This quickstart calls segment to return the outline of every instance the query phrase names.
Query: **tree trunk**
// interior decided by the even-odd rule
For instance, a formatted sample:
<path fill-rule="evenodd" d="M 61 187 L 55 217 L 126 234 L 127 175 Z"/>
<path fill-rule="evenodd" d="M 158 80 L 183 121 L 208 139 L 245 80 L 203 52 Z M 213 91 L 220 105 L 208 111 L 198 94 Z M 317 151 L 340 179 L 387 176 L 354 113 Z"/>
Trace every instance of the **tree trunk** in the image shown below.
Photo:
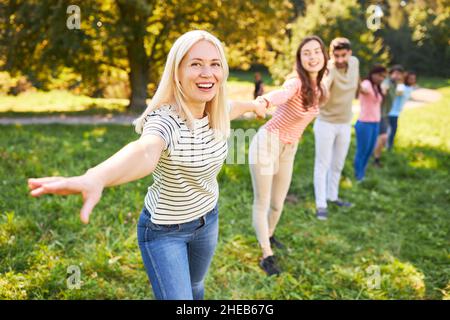
<path fill-rule="evenodd" d="M 144 111 L 146 107 L 147 91 L 147 87 L 149 80 L 149 71 L 148 58 L 145 51 L 143 38 L 142 36 L 127 44 L 127 51 L 130 70 L 129 75 L 129 79 L 131 90 L 130 103 L 128 107 L 128 110 L 133 112 L 140 113 Z"/>
<path fill-rule="evenodd" d="M 139 1 L 115 0 L 121 16 L 121 27 L 123 34 L 126 48 L 130 71 L 128 75 L 131 89 L 130 103 L 127 110 L 139 113 L 143 112 L 146 106 L 147 91 L 147 87 L 149 80 L 149 62 L 144 45 L 144 38 L 146 34 L 145 30 L 147 18 L 151 14 L 154 3 L 151 1 Z"/>

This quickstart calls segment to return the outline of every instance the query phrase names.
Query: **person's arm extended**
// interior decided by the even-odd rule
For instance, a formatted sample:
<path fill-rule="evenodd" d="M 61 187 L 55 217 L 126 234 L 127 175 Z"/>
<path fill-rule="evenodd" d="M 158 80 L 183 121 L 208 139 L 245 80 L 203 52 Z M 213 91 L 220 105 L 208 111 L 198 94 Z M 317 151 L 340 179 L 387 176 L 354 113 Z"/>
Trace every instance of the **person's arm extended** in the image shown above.
<path fill-rule="evenodd" d="M 280 105 L 287 102 L 289 100 L 296 94 L 299 89 L 299 79 L 293 78 L 292 78 L 288 80 L 283 84 L 282 88 L 272 91 L 262 96 L 265 100 L 269 102 L 269 105 Z"/>
<path fill-rule="evenodd" d="M 387 95 L 390 87 L 392 85 L 389 79 L 386 79 L 382 81 L 381 86 L 380 84 L 381 90 L 383 95 Z"/>
<path fill-rule="evenodd" d="M 358 76 L 358 80 L 357 83 L 358 83 L 355 93 L 355 98 L 357 99 L 359 95 L 360 92 L 361 80 L 360 76 Z"/>
<path fill-rule="evenodd" d="M 152 173 L 158 162 L 164 146 L 164 140 L 158 136 L 152 135 L 143 136 L 139 139 L 128 144 L 112 156 L 103 162 L 87 171 L 86 174 L 92 178 L 101 181 L 104 187 L 109 187 L 118 185 L 140 179 Z"/>
<path fill-rule="evenodd" d="M 258 118 L 265 118 L 266 106 L 266 104 L 257 99 L 254 100 L 250 101 L 230 101 L 231 106 L 230 115 L 230 120 L 233 120 L 248 112 L 254 112 Z"/>
<path fill-rule="evenodd" d="M 326 88 L 329 93 L 330 91 L 334 81 L 335 70 L 335 66 L 333 64 L 329 63 L 328 64 L 328 71 L 324 76 L 322 82 Z"/>
<path fill-rule="evenodd" d="M 404 94 L 405 89 L 405 85 L 402 83 L 401 83 L 396 86 L 396 96 L 403 96 Z"/>
<path fill-rule="evenodd" d="M 330 97 L 330 90 L 325 84 L 321 84 L 321 86 L 324 98 L 322 104 L 319 106 L 321 107 L 325 105 L 329 101 Z"/>
<path fill-rule="evenodd" d="M 364 94 L 364 95 L 369 94 L 371 93 L 370 89 L 369 85 L 370 87 L 370 82 L 366 80 L 365 80 L 361 82 L 360 86 L 359 93 Z"/>
<path fill-rule="evenodd" d="M 83 198 L 83 206 L 80 213 L 80 216 L 83 223 L 88 223 L 91 212 L 100 199 L 104 188 L 122 184 L 142 178 L 152 173 L 156 167 L 165 144 L 163 139 L 155 135 L 146 135 L 135 141 L 128 144 L 108 159 L 96 166 L 87 170 L 83 175 L 70 177 L 55 177 L 33 178 L 28 179 L 28 185 L 31 190 L 31 196 L 36 197 L 46 194 L 68 195 L 73 194 L 82 194 Z"/>

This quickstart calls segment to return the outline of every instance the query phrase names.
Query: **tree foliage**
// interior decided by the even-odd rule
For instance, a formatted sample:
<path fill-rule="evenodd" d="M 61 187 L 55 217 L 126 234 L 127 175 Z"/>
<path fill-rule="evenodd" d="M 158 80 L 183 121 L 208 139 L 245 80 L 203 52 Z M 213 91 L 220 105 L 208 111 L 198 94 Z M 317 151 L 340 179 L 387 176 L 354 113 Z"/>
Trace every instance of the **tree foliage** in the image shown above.
<path fill-rule="evenodd" d="M 366 10 L 373 0 L 260 0 L 256 1 L 224 0 L 87 0 L 78 3 L 80 10 L 80 29 L 67 28 L 67 21 L 71 16 L 66 9 L 73 4 L 71 0 L 0 0 L 0 71 L 8 71 L 13 76 L 24 75 L 39 89 L 66 88 L 94 96 L 107 96 L 112 87 L 130 96 L 130 107 L 140 111 L 145 105 L 145 100 L 155 89 L 163 68 L 167 54 L 174 40 L 184 32 L 194 29 L 206 29 L 220 38 L 224 42 L 230 67 L 246 70 L 256 64 L 268 66 L 274 78 L 280 81 L 292 70 L 295 49 L 303 37 L 310 34 L 317 34 L 328 44 L 335 36 L 345 36 L 352 41 L 354 54 L 361 60 L 361 72 L 363 76 L 372 63 L 399 63 L 422 74 L 448 76 L 450 71 L 450 47 L 448 37 L 450 29 L 450 0 L 416 0 L 412 1 L 382 0 L 375 2 L 382 7 L 384 14 L 381 29 L 375 32 L 368 29 L 366 23 Z"/>
<path fill-rule="evenodd" d="M 349 38 L 352 43 L 353 54 L 359 58 L 361 62 L 361 73 L 365 74 L 371 65 L 375 63 L 386 63 L 389 59 L 389 52 L 383 43 L 383 39 L 367 28 L 364 12 L 356 0 L 337 0 L 331 1 L 325 0 L 307 1 L 305 13 L 298 16 L 289 27 L 291 35 L 290 39 L 286 39 L 284 48 L 277 57 L 275 64 L 269 67 L 272 74 L 278 81 L 282 81 L 287 74 L 292 71 L 295 61 L 295 52 L 300 42 L 305 36 L 315 34 L 321 37 L 327 47 L 332 39 L 339 36 Z"/>
<path fill-rule="evenodd" d="M 450 27 L 450 0 L 430 0 L 428 1 L 420 0 L 405 2 L 403 7 L 398 1 L 390 0 L 385 2 L 383 6 L 386 13 L 386 25 L 380 32 L 386 43 L 390 47 L 392 54 L 392 63 L 398 63 L 403 65 L 408 69 L 412 69 L 423 75 L 430 75 L 448 77 L 450 76 L 450 43 L 449 39 Z"/>
<path fill-rule="evenodd" d="M 72 4 L 70 0 L 46 1 L 4 0 L 0 21 L 1 33 L 0 55 L 3 59 L 3 69 L 15 74 L 19 72 L 28 76 L 36 86 L 46 89 L 53 79 L 65 72 L 76 75 L 71 81 L 81 84 L 87 93 L 101 92 L 113 77 L 128 75 L 131 91 L 131 107 L 138 109 L 144 108 L 148 92 L 155 88 L 171 45 L 178 36 L 189 30 L 201 28 L 210 31 L 219 37 L 226 45 L 231 66 L 247 68 L 254 63 L 270 63 L 274 57 L 269 49 L 277 45 L 277 39 L 282 38 L 285 31 L 284 25 L 290 14 L 291 3 L 287 0 L 268 1 L 210 0 L 199 0 L 195 2 L 188 0 L 85 0 L 79 5 L 81 16 L 81 28 L 70 30 L 66 24 L 68 17 L 67 8 Z"/>

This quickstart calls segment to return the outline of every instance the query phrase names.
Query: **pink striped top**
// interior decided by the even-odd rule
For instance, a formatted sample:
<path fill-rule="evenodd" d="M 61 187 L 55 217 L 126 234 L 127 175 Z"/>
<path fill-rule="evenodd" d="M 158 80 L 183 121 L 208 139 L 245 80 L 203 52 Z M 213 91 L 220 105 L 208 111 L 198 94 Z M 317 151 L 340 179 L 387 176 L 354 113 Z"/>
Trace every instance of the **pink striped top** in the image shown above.
<path fill-rule="evenodd" d="M 303 101 L 301 97 L 301 83 L 300 78 L 297 77 L 286 80 L 281 89 L 275 90 L 262 96 L 272 104 L 278 106 L 272 118 L 263 126 L 269 131 L 278 135 L 280 140 L 284 143 L 290 144 L 297 143 L 301 137 L 305 129 L 308 125 L 319 113 L 319 107 L 317 103 L 307 110 L 303 109 Z M 319 94 L 319 90 L 317 89 L 315 94 Z"/>

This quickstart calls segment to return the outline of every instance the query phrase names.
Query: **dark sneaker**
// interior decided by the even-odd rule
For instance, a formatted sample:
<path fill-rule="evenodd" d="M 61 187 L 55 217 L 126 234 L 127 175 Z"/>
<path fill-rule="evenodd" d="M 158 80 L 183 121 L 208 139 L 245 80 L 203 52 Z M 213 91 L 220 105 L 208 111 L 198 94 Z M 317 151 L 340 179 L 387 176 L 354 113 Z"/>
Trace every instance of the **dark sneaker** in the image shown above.
<path fill-rule="evenodd" d="M 272 255 L 261 260 L 259 264 L 262 269 L 270 276 L 275 275 L 277 275 L 281 273 L 281 270 L 277 264 L 277 263 L 274 256 Z"/>
<path fill-rule="evenodd" d="M 375 159 L 373 163 L 373 165 L 377 168 L 382 168 L 383 166 L 380 160 L 381 159 Z"/>
<path fill-rule="evenodd" d="M 329 201 L 330 203 L 340 207 L 351 207 L 352 205 L 352 203 L 346 201 L 340 200 L 342 199 L 338 199 L 334 201 Z"/>
<path fill-rule="evenodd" d="M 316 211 L 316 217 L 320 220 L 326 220 L 328 216 L 328 213 L 327 208 L 318 208 Z"/>
<path fill-rule="evenodd" d="M 282 249 L 286 248 L 284 247 L 286 246 L 279 241 L 273 236 L 269 238 L 270 242 L 271 245 L 276 247 L 277 248 Z"/>

